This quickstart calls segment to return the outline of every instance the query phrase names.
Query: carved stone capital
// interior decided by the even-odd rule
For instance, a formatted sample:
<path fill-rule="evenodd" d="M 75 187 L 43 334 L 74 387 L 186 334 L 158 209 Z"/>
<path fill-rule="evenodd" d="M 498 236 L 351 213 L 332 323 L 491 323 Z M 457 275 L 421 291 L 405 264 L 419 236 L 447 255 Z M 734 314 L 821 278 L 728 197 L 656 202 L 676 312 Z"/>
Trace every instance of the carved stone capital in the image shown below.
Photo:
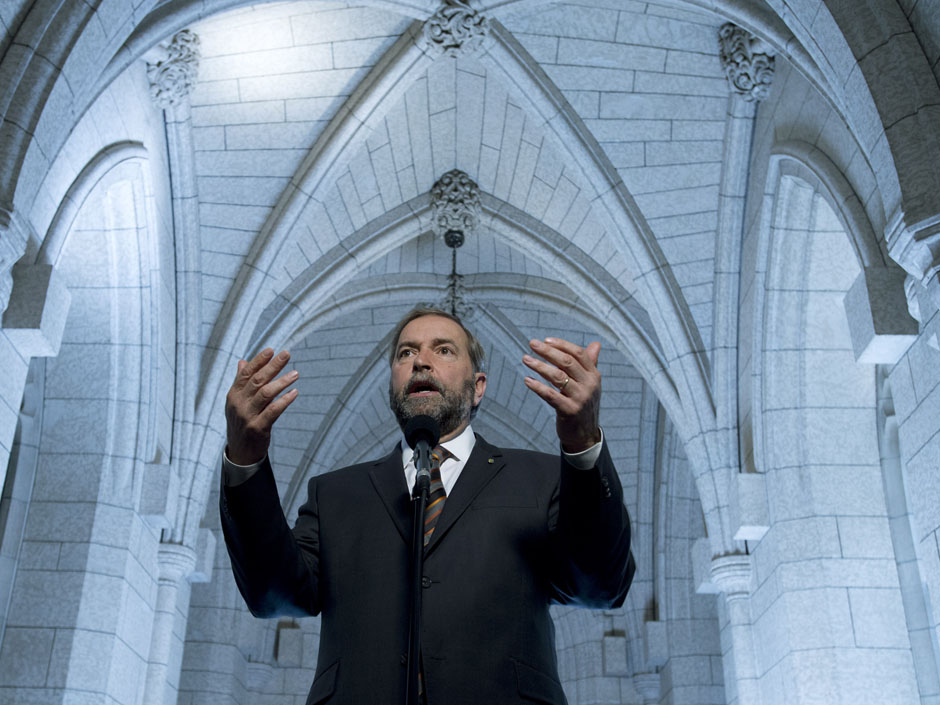
<path fill-rule="evenodd" d="M 460 231 L 465 237 L 474 231 L 479 223 L 482 208 L 479 187 L 465 172 L 455 169 L 444 174 L 431 188 L 431 205 L 433 216 L 432 228 L 436 236 L 445 237 L 449 231 Z"/>
<path fill-rule="evenodd" d="M 711 572 L 712 580 L 717 587 L 725 596 L 726 600 L 731 601 L 747 597 L 750 593 L 751 570 L 751 563 L 750 556 L 745 554 L 731 554 L 714 557 L 711 562 Z"/>
<path fill-rule="evenodd" d="M 476 51 L 482 44 L 489 31 L 489 19 L 460 0 L 444 0 L 443 4 L 424 24 L 424 36 L 430 48 L 442 54 L 454 57 Z"/>
<path fill-rule="evenodd" d="M 912 275 L 908 274 L 905 280 L 904 289 L 910 316 L 920 323 L 923 323 L 920 304 L 919 295 L 922 288 L 917 280 Z"/>
<path fill-rule="evenodd" d="M 911 315 L 920 322 L 928 320 L 932 314 L 932 310 L 923 310 L 924 303 L 940 310 L 940 214 L 919 223 L 908 224 L 900 213 L 891 219 L 886 230 L 886 236 L 889 254 L 912 278 L 913 282 L 905 285 Z M 915 282 L 926 291 L 927 300 L 921 300 L 911 308 L 912 294 L 918 291 Z"/>
<path fill-rule="evenodd" d="M 249 661 L 246 665 L 246 682 L 247 690 L 251 692 L 260 692 L 266 686 L 274 672 L 274 668 L 271 664 L 255 661 Z"/>
<path fill-rule="evenodd" d="M 759 101 L 767 98 L 773 78 L 775 59 L 773 49 L 762 40 L 732 23 L 725 23 L 719 29 L 719 57 L 732 91 L 741 95 L 745 101 Z"/>
<path fill-rule="evenodd" d="M 648 703 L 658 703 L 661 695 L 661 673 L 648 672 L 634 674 L 632 678 L 634 688 L 643 699 L 644 705 Z"/>
<path fill-rule="evenodd" d="M 200 54 L 200 41 L 198 35 L 189 30 L 181 30 L 166 44 L 161 46 L 166 58 L 147 65 L 147 74 L 150 85 L 151 98 L 159 108 L 166 109 L 178 104 L 191 93 L 196 84 Z"/>
<path fill-rule="evenodd" d="M 196 552 L 191 548 L 181 544 L 161 543 L 158 550 L 159 582 L 174 585 L 178 584 L 182 578 L 187 577 L 194 567 L 196 562 Z"/>

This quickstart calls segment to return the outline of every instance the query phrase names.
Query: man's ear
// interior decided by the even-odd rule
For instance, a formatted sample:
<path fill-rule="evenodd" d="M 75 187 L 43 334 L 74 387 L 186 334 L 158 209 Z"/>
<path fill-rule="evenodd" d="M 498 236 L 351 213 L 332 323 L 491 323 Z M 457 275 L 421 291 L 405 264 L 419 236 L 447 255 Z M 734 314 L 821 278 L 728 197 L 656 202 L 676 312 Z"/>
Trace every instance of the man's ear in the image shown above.
<path fill-rule="evenodd" d="M 477 372 L 475 375 L 475 385 L 474 406 L 479 405 L 484 395 L 486 387 L 486 374 L 482 372 Z"/>

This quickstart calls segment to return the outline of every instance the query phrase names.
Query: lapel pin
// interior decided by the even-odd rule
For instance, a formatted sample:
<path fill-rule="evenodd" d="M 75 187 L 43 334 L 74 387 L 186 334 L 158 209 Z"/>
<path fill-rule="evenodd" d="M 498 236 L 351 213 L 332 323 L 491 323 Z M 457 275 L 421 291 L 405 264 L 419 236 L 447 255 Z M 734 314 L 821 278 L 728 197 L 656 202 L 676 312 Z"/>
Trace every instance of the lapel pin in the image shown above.
<path fill-rule="evenodd" d="M 494 459 L 493 458 L 489 458 L 488 461 L 489 464 L 493 464 L 494 463 Z"/>

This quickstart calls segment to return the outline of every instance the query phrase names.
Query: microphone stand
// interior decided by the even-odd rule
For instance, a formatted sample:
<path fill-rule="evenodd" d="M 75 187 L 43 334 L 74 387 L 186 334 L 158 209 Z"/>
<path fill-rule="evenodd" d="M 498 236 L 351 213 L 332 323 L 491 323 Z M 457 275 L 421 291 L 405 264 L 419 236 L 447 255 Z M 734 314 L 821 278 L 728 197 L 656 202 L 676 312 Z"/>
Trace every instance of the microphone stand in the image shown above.
<path fill-rule="evenodd" d="M 416 443 L 415 456 L 417 475 L 412 497 L 413 520 L 411 574 L 411 605 L 405 700 L 405 705 L 419 705 L 418 684 L 419 668 L 423 565 L 424 561 L 424 515 L 428 500 L 430 484 L 430 450 L 428 442 L 423 440 Z"/>

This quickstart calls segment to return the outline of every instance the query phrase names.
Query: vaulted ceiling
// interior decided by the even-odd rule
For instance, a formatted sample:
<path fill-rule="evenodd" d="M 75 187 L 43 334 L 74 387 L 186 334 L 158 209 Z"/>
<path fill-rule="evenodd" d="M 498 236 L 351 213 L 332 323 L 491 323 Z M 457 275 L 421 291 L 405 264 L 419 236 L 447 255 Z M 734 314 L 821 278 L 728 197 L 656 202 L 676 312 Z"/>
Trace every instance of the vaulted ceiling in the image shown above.
<path fill-rule="evenodd" d="M 281 422 L 274 452 L 290 505 L 304 475 L 334 466 L 355 446 L 357 458 L 393 441 L 397 431 L 387 407 L 383 354 L 390 325 L 415 301 L 444 302 L 453 253 L 431 230 L 429 190 L 444 173 L 458 168 L 476 182 L 482 195 L 482 222 L 456 254 L 472 325 L 479 330 L 488 352 L 489 392 L 476 426 L 500 443 L 548 448 L 554 445 L 551 415 L 523 387 L 520 357 L 529 338 L 560 334 L 582 344 L 599 337 L 604 343 L 604 422 L 628 486 L 635 488 L 643 379 L 676 398 L 685 385 L 682 356 L 704 369 L 711 338 L 715 240 L 728 89 L 719 61 L 717 33 L 722 17 L 670 3 L 514 4 L 489 11 L 490 30 L 481 48 L 452 57 L 426 48 L 414 8 L 298 2 L 235 9 L 192 24 L 202 43 L 198 82 L 190 100 L 203 269 L 203 343 L 243 355 L 263 344 L 291 346 L 302 396 Z"/>

